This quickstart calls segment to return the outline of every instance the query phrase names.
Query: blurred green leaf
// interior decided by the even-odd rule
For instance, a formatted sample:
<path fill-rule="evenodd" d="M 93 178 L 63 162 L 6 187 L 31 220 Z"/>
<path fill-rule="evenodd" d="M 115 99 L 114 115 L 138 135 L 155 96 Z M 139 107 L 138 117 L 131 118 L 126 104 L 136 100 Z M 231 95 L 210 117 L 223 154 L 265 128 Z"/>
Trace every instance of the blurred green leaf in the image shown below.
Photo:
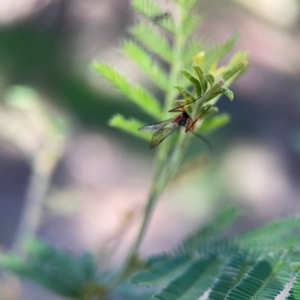
<path fill-rule="evenodd" d="M 153 82 L 155 84 L 159 87 L 166 92 L 168 89 L 169 85 L 167 73 L 152 59 L 151 55 L 144 50 L 134 42 L 129 40 L 123 42 L 123 44 L 121 48 L 124 53 L 134 62 L 135 62 L 138 67 L 146 73 Z"/>
<path fill-rule="evenodd" d="M 139 22 L 132 27 L 131 27 L 129 31 L 133 35 L 139 40 L 151 51 L 170 64 L 172 61 L 173 49 L 171 48 L 169 43 L 165 37 L 152 27 L 141 22 Z"/>
<path fill-rule="evenodd" d="M 204 134 L 206 134 L 215 130 L 219 129 L 224 126 L 228 124 L 230 121 L 230 115 L 226 113 L 222 113 L 215 116 L 205 119 L 201 126 L 199 133 Z"/>
<path fill-rule="evenodd" d="M 200 64 L 203 68 L 203 70 L 209 70 L 210 68 L 213 64 L 217 64 L 232 48 L 236 42 L 239 36 L 237 33 L 233 33 L 228 39 L 223 42 L 216 45 L 206 50 L 203 66 Z"/>
<path fill-rule="evenodd" d="M 97 72 L 105 78 L 119 90 L 128 97 L 128 99 L 136 104 L 148 114 L 156 118 L 156 119 L 160 119 L 162 114 L 162 110 L 157 99 L 152 95 L 138 85 L 129 83 L 125 76 L 120 74 L 112 67 L 106 64 L 98 62 L 94 62 L 93 67 Z"/>
<path fill-rule="evenodd" d="M 137 137 L 141 138 L 145 140 L 150 141 L 152 134 L 149 133 L 148 135 L 143 133 L 143 132 L 138 131 L 139 128 L 145 125 L 142 122 L 132 118 L 129 120 L 127 119 L 123 116 L 119 114 L 116 114 L 110 119 L 108 124 L 112 127 L 114 127 L 131 134 Z"/>
<path fill-rule="evenodd" d="M 26 279 L 29 279 L 43 286 L 64 296 L 80 299 L 90 286 L 98 286 L 100 291 L 102 288 L 100 282 L 98 285 L 99 276 L 95 259 L 89 254 L 74 255 L 43 242 L 36 239 L 30 239 L 26 241 L 24 247 L 29 256 L 26 260 L 10 254 L 5 255 L 0 259 L 0 264 L 4 269 L 22 277 Z"/>

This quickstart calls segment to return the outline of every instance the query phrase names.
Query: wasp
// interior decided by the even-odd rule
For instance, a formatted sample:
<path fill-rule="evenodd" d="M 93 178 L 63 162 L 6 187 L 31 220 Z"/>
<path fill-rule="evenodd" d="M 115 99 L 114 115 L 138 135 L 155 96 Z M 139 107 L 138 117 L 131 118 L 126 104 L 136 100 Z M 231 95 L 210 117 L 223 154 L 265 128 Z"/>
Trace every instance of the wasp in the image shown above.
<path fill-rule="evenodd" d="M 171 112 L 179 112 L 181 113 L 172 118 L 167 120 L 151 124 L 145 125 L 137 130 L 144 132 L 149 132 L 153 133 L 152 139 L 151 139 L 149 147 L 150 149 L 154 148 L 159 145 L 162 141 L 178 129 L 180 126 L 185 127 L 185 132 L 192 130 L 193 133 L 195 125 L 200 118 L 211 108 L 211 105 L 209 106 L 194 120 L 192 118 L 184 108 L 199 99 L 197 99 L 185 105 L 179 106 L 168 111 Z M 205 138 L 194 133 L 195 135 L 204 140 L 207 145 L 211 148 L 210 144 Z"/>

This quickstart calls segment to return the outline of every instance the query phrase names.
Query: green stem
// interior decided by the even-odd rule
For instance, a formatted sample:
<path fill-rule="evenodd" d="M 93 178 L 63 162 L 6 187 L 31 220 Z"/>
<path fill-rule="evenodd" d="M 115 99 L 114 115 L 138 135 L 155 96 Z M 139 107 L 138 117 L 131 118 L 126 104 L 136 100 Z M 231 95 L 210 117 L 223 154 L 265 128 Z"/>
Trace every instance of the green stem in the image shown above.
<path fill-rule="evenodd" d="M 43 202 L 47 193 L 53 172 L 62 154 L 62 148 L 57 146 L 53 147 L 45 148 L 39 151 L 33 159 L 32 166 L 32 172 L 27 190 L 24 207 L 12 248 L 14 252 L 19 253 L 21 252 L 21 243 L 24 238 L 30 236 L 34 236 L 40 224 L 43 211 Z"/>
<path fill-rule="evenodd" d="M 128 256 L 127 264 L 133 259 L 136 254 L 136 252 L 144 236 L 146 230 L 148 226 L 150 219 L 152 215 L 153 209 L 158 198 L 159 194 L 160 193 L 154 190 L 155 191 L 152 191 L 149 197 L 144 213 L 144 217 L 139 231 L 137 237 L 130 250 Z"/>
<path fill-rule="evenodd" d="M 136 255 L 136 253 L 143 239 L 151 218 L 157 200 L 161 192 L 172 177 L 178 166 L 179 161 L 183 155 L 185 149 L 182 145 L 174 150 L 172 148 L 172 154 L 171 159 L 167 156 L 170 152 L 170 141 L 165 141 L 158 150 L 155 163 L 154 178 L 148 201 L 145 207 L 143 220 L 135 240 L 128 254 L 123 267 L 121 271 L 114 282 L 118 281 L 123 278 L 130 266 Z M 176 28 L 177 31 L 174 36 L 174 43 L 172 56 L 172 61 L 169 78 L 169 90 L 166 95 L 165 100 L 164 115 L 167 119 L 168 111 L 172 106 L 172 104 L 176 96 L 177 92 L 174 88 L 174 83 L 178 82 L 178 77 L 182 68 L 182 58 L 184 50 L 184 46 L 186 42 L 186 38 L 180 31 L 182 27 L 181 21 L 180 20 Z M 182 143 L 184 142 L 185 138 L 182 134 L 181 137 Z M 181 19 L 181 13 L 180 8 L 178 5 L 180 17 Z"/>

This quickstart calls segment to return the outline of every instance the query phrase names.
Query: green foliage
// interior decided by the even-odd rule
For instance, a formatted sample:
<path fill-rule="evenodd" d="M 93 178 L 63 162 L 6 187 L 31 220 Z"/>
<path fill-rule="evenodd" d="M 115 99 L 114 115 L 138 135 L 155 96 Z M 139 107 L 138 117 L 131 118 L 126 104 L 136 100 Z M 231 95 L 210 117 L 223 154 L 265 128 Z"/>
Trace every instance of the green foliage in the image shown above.
<path fill-rule="evenodd" d="M 220 300 L 224 299 L 230 290 L 238 283 L 241 278 L 241 276 L 245 271 L 249 264 L 245 256 L 237 253 L 232 256 L 226 264 L 222 270 L 215 283 L 212 287 L 208 297 L 209 300 Z"/>
<path fill-rule="evenodd" d="M 167 75 L 163 69 L 149 56 L 149 54 L 134 42 L 132 41 L 125 41 L 122 47 L 122 51 L 144 71 L 149 77 L 155 83 L 164 91 L 168 91 L 168 82 Z"/>
<path fill-rule="evenodd" d="M 286 298 L 286 300 L 295 300 L 300 299 L 300 272 L 298 272 L 295 278 L 291 288 L 289 294 Z"/>
<path fill-rule="evenodd" d="M 202 125 L 200 129 L 199 133 L 204 134 L 206 134 L 210 132 L 220 128 L 226 125 L 230 122 L 230 115 L 226 113 L 222 113 L 218 115 L 205 120 Z"/>
<path fill-rule="evenodd" d="M 138 286 L 149 286 L 153 292 L 152 299 L 163 300 L 182 299 L 197 299 L 207 293 L 210 300 L 273 299 L 294 275 L 293 268 L 299 268 L 298 252 L 300 245 L 300 239 L 295 232 L 300 228 L 300 217 L 295 217 L 277 221 L 257 229 L 232 237 L 228 235 L 227 230 L 236 220 L 238 215 L 237 211 L 231 207 L 222 212 L 209 224 L 199 227 L 170 252 L 142 259 L 137 254 L 155 203 L 165 186 L 171 179 L 182 159 L 190 140 L 182 131 L 178 136 L 163 143 L 160 147 L 154 166 L 155 179 L 151 186 L 148 201 L 145 207 L 143 223 L 123 265 L 117 270 L 109 269 L 105 274 L 100 272 L 92 255 L 75 255 L 36 240 L 29 241 L 25 246 L 26 258 L 21 258 L 15 255 L 7 254 L 2 257 L 1 264 L 4 269 L 37 283 L 59 294 L 77 299 L 106 299 L 113 295 L 132 298 L 147 299 L 149 294 Z M 194 120 L 200 118 L 195 127 L 196 132 L 208 133 L 227 124 L 230 119 L 228 114 L 218 112 L 217 103 L 223 94 L 232 101 L 235 96 L 228 86 L 246 70 L 248 65 L 246 52 L 238 51 L 231 59 L 227 65 L 218 66 L 220 61 L 232 48 L 237 39 L 236 33 L 218 45 L 208 48 L 205 42 L 196 40 L 193 36 L 193 32 L 201 19 L 194 8 L 198 0 L 175 0 L 179 14 L 176 20 L 152 0 L 133 0 L 130 5 L 139 15 L 139 20 L 128 30 L 133 37 L 122 42 L 122 51 L 130 59 L 146 74 L 163 93 L 162 102 L 141 86 L 132 83 L 114 67 L 102 62 L 93 62 L 93 68 L 128 99 L 156 120 L 169 119 L 173 116 L 168 113 L 180 93 L 183 98 L 178 111 L 184 107 Z M 128 119 L 118 113 L 109 120 L 109 125 L 149 141 L 149 136 L 137 130 L 144 125 L 140 120 Z M 297 276 L 290 295 L 296 295 L 299 283 Z"/>
<path fill-rule="evenodd" d="M 138 128 L 142 127 L 143 125 L 143 123 L 142 122 L 132 118 L 129 120 L 127 119 L 123 116 L 119 114 L 115 114 L 109 121 L 109 125 L 113 127 L 118 128 L 123 131 L 134 134 L 135 135 L 143 139 L 145 139 L 148 141 L 150 140 L 150 136 L 148 136 L 138 130 Z"/>
<path fill-rule="evenodd" d="M 205 54 L 205 59 L 203 65 L 203 69 L 205 70 L 209 70 L 213 64 L 218 64 L 218 63 L 232 48 L 236 42 L 238 38 L 238 34 L 234 32 L 228 39 L 223 42 L 216 45 L 208 49 Z"/>
<path fill-rule="evenodd" d="M 290 279 L 294 277 L 294 266 L 300 264 L 299 253 L 300 239 L 294 239 L 294 243 L 286 246 L 285 240 L 297 235 L 295 233 L 300 227 L 300 217 L 295 217 L 278 220 L 266 225 L 236 236 L 224 238 L 224 234 L 237 218 L 239 214 L 236 210 L 230 207 L 219 214 L 209 223 L 198 228 L 177 247 L 168 253 L 152 256 L 141 262 L 133 268 L 139 268 L 130 278 L 131 285 L 124 283 L 111 292 L 122 297 L 126 296 L 130 299 L 149 299 L 149 291 L 153 293 L 152 299 L 197 299 L 208 291 L 207 300 L 274 299 L 284 288 Z M 1 259 L 1 267 L 22 277 L 33 281 L 59 294 L 77 299 L 98 299 L 110 292 L 112 275 L 99 274 L 94 257 L 88 254 L 75 255 L 37 240 L 30 240 L 25 245 L 27 259 L 8 254 Z M 298 299 L 299 289 L 299 275 L 296 275 L 294 282 L 287 300 Z M 152 289 L 144 289 L 137 286 L 148 286 Z"/>
<path fill-rule="evenodd" d="M 150 20 L 155 21 L 156 17 L 164 14 L 165 13 L 160 6 L 155 3 L 155 2 L 147 0 L 132 0 L 131 3 L 132 7 L 139 13 L 143 15 L 146 18 Z M 155 23 L 167 31 L 171 33 L 175 32 L 174 31 L 175 25 L 172 18 L 170 16 L 166 18 L 162 18 L 158 23 Z"/>
<path fill-rule="evenodd" d="M 300 218 L 296 217 L 279 220 L 259 228 L 231 238 L 221 238 L 226 230 L 237 216 L 237 212 L 231 208 L 216 217 L 214 221 L 198 229 L 185 240 L 179 247 L 167 254 L 148 260 L 148 269 L 137 272 L 132 278 L 132 283 L 143 285 L 165 284 L 163 289 L 152 297 L 152 299 L 197 299 L 210 289 L 208 299 L 214 300 L 265 299 L 272 299 L 280 293 L 294 274 L 292 267 L 295 259 L 299 262 L 299 257 L 294 253 L 299 250 L 300 240 L 294 239 L 294 243 L 287 246 L 284 240 L 294 236 L 296 231 L 300 229 Z M 170 280 L 166 285 L 166 279 Z"/>
<path fill-rule="evenodd" d="M 277 254 L 270 254 L 261 259 L 256 262 L 248 272 L 244 274 L 243 278 L 230 290 L 225 299 L 233 300 L 264 299 L 274 299 L 283 289 L 288 282 L 291 277 L 292 273 L 291 269 L 289 265 L 284 256 Z"/>
<path fill-rule="evenodd" d="M 213 255 L 208 255 L 208 256 L 200 258 L 196 260 L 179 276 L 168 284 L 168 286 L 159 293 L 153 296 L 152 300 L 165 299 L 171 300 L 176 299 L 197 299 L 211 286 L 214 281 L 215 276 L 219 273 L 222 267 L 222 263 L 217 256 Z"/>
<path fill-rule="evenodd" d="M 138 66 L 164 93 L 164 107 L 160 107 L 159 101 L 147 91 L 136 85 L 132 84 L 114 68 L 102 62 L 93 63 L 94 69 L 138 106 L 148 114 L 158 120 L 173 117 L 166 113 L 172 106 L 178 95 L 174 88 L 186 99 L 188 103 L 199 98 L 198 102 L 193 111 L 193 118 L 197 118 L 203 104 L 213 99 L 214 106 L 222 93 L 233 100 L 233 93 L 226 87 L 247 67 L 247 59 L 246 54 L 241 52 L 233 57 L 228 65 L 217 69 L 217 64 L 232 48 L 239 35 L 234 34 L 223 42 L 209 48 L 205 46 L 206 42 L 196 40 L 192 35 L 200 20 L 200 16 L 194 8 L 198 0 L 176 0 L 177 7 L 180 11 L 180 17 L 175 22 L 172 15 L 161 8 L 158 4 L 151 0 L 134 0 L 130 2 L 132 7 L 140 16 L 138 20 L 129 30 L 133 38 L 123 41 L 121 48 L 124 54 Z M 135 132 L 136 127 L 128 124 L 127 120 L 119 118 L 117 127 L 115 118 L 108 123 L 125 131 L 138 137 L 143 136 Z M 210 123 L 210 131 L 222 127 L 218 124 L 225 125 L 229 120 L 223 116 Z M 168 64 L 167 68 L 161 66 L 161 59 Z"/>
<path fill-rule="evenodd" d="M 229 207 L 229 208 L 223 211 L 218 215 L 217 215 L 213 221 L 205 226 L 202 226 L 185 239 L 179 248 L 179 252 L 185 252 L 190 253 L 196 251 L 203 245 L 215 238 L 220 234 L 224 232 L 226 228 L 230 227 L 234 223 L 238 216 L 238 212 L 233 207 Z"/>
<path fill-rule="evenodd" d="M 189 255 L 184 254 L 180 255 L 174 257 L 165 255 L 166 256 L 161 256 L 159 260 L 155 260 L 155 261 L 151 263 L 151 269 L 143 271 L 136 275 L 131 278 L 131 282 L 140 285 L 153 285 L 166 284 L 176 277 L 181 274 L 183 270 L 185 270 L 190 263 L 191 263 L 192 259 Z"/>
<path fill-rule="evenodd" d="M 153 53 L 157 55 L 168 63 L 172 63 L 172 52 L 173 50 L 170 45 L 166 38 L 164 36 L 154 29 L 149 27 L 151 25 L 147 25 L 141 22 L 138 22 L 138 23 L 131 27 L 129 31 L 133 36 L 143 44 Z"/>
<path fill-rule="evenodd" d="M 125 76 L 123 76 L 116 71 L 110 66 L 107 65 L 107 64 L 95 62 L 93 64 L 93 68 L 97 71 L 117 88 L 132 101 L 140 107 L 147 113 L 155 118 L 159 119 L 161 115 L 161 109 L 158 103 L 158 100 L 152 95 L 138 85 L 133 85 L 129 83 Z"/>
<path fill-rule="evenodd" d="M 105 292 L 101 285 L 97 284 L 98 280 L 98 274 L 96 262 L 93 256 L 89 254 L 73 255 L 69 252 L 54 248 L 54 247 L 46 243 L 34 239 L 30 239 L 25 243 L 24 248 L 28 255 L 27 260 L 14 255 L 7 255 L 2 258 L 0 262 L 2 267 L 24 278 L 29 279 L 37 283 L 42 285 L 51 290 L 62 295 L 78 299 L 92 287 L 94 290 L 96 286 L 99 293 Z"/>

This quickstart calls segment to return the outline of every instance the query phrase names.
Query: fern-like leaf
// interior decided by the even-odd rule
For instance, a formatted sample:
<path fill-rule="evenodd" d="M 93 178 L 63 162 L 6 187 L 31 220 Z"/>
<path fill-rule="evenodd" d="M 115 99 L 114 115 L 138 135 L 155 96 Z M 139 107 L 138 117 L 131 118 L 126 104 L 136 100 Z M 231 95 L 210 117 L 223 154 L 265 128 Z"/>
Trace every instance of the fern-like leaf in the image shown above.
<path fill-rule="evenodd" d="M 118 73 L 115 69 L 108 65 L 103 63 L 93 62 L 93 67 L 97 72 L 105 78 L 127 97 L 130 100 L 136 104 L 148 114 L 152 116 L 157 119 L 160 119 L 162 114 L 162 110 L 157 99 L 152 95 L 142 88 L 140 86 L 131 84 L 128 81 L 124 76 Z"/>
<path fill-rule="evenodd" d="M 130 59 L 136 63 L 138 67 L 144 71 L 154 83 L 158 85 L 162 90 L 166 92 L 169 87 L 168 77 L 164 70 L 153 60 L 151 56 L 133 41 L 128 40 L 123 42 L 122 50 Z"/>
<path fill-rule="evenodd" d="M 227 294 L 239 281 L 249 265 L 249 262 L 244 255 L 236 254 L 231 257 L 229 261 L 221 272 L 217 279 L 217 280 L 212 288 L 210 294 L 209 292 L 208 300 L 224 300 Z"/>
<path fill-rule="evenodd" d="M 187 14 L 182 21 L 181 25 L 179 29 L 180 30 L 182 35 L 187 38 L 188 37 L 191 35 L 196 28 L 199 23 L 201 19 L 201 16 L 196 14 Z"/>
<path fill-rule="evenodd" d="M 150 0 L 131 0 L 131 4 L 134 9 L 145 17 L 150 20 L 155 21 L 156 17 L 165 13 L 159 5 Z M 171 33 L 175 33 L 174 32 L 175 25 L 173 19 L 170 17 L 165 17 L 167 18 L 163 18 L 157 22 L 157 26 L 158 25 L 167 31 Z"/>
<path fill-rule="evenodd" d="M 202 226 L 192 234 L 183 241 L 179 248 L 179 251 L 186 252 L 190 252 L 197 251 L 201 246 L 206 244 L 209 241 L 216 239 L 219 235 L 219 234 L 223 232 L 234 223 L 238 216 L 237 211 L 233 207 L 229 207 L 220 213 L 212 222 L 205 226 Z"/>
<path fill-rule="evenodd" d="M 286 300 L 299 300 L 300 298 L 300 272 L 298 272 L 294 280 L 290 291 L 288 297 L 287 295 Z"/>
<path fill-rule="evenodd" d="M 20 258 L 13 255 L 6 255 L 2 257 L 0 263 L 3 268 L 26 279 L 29 279 L 38 283 L 51 290 L 68 297 L 80 298 L 89 285 L 95 283 L 101 290 L 101 286 L 96 283 L 98 280 L 98 274 L 96 268 L 96 263 L 92 256 L 86 254 L 78 256 L 73 255 L 65 251 L 59 250 L 45 243 L 35 240 L 31 240 L 26 243 L 25 247 L 29 256 L 26 260 Z"/>
<path fill-rule="evenodd" d="M 197 299 L 213 284 L 215 276 L 218 274 L 222 267 L 222 263 L 217 257 L 212 255 L 207 257 L 201 258 L 197 260 L 180 276 L 173 281 L 164 289 L 158 294 L 154 295 L 153 300 L 191 300 Z"/>
<path fill-rule="evenodd" d="M 208 70 L 212 65 L 213 64 L 217 64 L 219 60 L 221 60 L 232 48 L 236 42 L 238 38 L 238 34 L 235 33 L 225 41 L 207 50 L 206 52 L 203 66 L 202 66 L 204 70 Z"/>
<path fill-rule="evenodd" d="M 120 114 L 116 114 L 112 117 L 111 117 L 108 123 L 111 127 L 114 127 L 138 137 L 147 141 L 150 141 L 151 135 L 147 135 L 137 130 L 144 125 L 142 122 L 132 118 L 128 120 L 123 116 Z"/>
<path fill-rule="evenodd" d="M 205 42 L 193 39 L 194 38 L 190 38 L 185 47 L 185 54 L 183 58 L 183 66 L 185 67 L 189 67 L 191 66 L 193 62 L 193 58 L 195 54 L 196 53 L 200 53 L 204 50 L 205 46 Z"/>
<path fill-rule="evenodd" d="M 172 60 L 173 51 L 169 43 L 165 37 L 164 37 L 152 27 L 143 23 L 139 22 L 132 27 L 130 29 L 130 33 L 134 36 L 141 42 L 151 51 L 167 62 L 171 64 Z"/>
<path fill-rule="evenodd" d="M 169 282 L 181 274 L 187 267 L 191 263 L 192 259 L 189 255 L 181 255 L 173 257 L 165 257 L 157 262 L 151 265 L 149 270 L 142 271 L 138 273 L 131 278 L 131 282 L 140 285 L 152 285 L 165 284 Z"/>
<path fill-rule="evenodd" d="M 296 216 L 297 217 L 292 217 L 280 220 L 277 220 L 268 224 L 257 229 L 252 230 L 241 235 L 237 239 L 239 244 L 246 249 L 249 249 L 259 247 L 268 246 L 269 243 L 273 245 L 277 243 L 282 243 L 288 237 L 293 235 L 296 229 L 300 228 L 300 218 Z"/>
<path fill-rule="evenodd" d="M 230 291 L 225 299 L 228 300 L 251 300 L 274 299 L 283 289 L 290 279 L 292 275 L 292 271 L 286 258 L 281 256 L 277 254 L 278 255 L 268 256 L 255 263 L 255 264 L 237 285 L 232 289 Z"/>

